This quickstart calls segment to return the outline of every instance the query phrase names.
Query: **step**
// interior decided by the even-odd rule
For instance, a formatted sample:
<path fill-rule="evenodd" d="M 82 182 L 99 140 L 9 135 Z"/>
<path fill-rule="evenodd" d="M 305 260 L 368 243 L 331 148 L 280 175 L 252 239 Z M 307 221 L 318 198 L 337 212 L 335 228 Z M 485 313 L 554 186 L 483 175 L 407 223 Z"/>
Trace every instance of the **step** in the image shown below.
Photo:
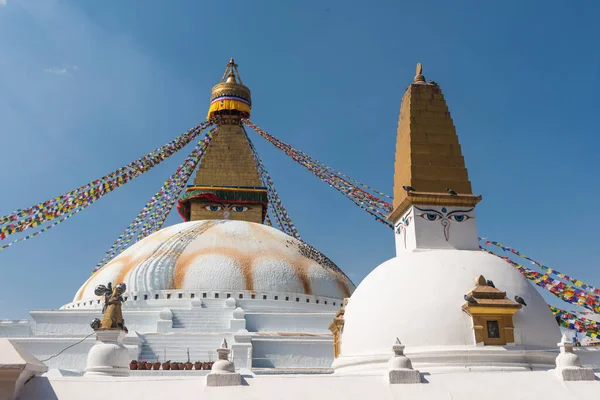
<path fill-rule="evenodd" d="M 139 359 L 151 361 L 158 360 L 163 362 L 165 357 L 165 349 L 166 351 L 166 358 L 175 361 L 186 361 L 188 357 L 188 348 L 190 361 L 214 361 L 218 358 L 216 350 L 220 345 L 225 336 L 231 344 L 233 340 L 231 334 L 211 334 L 205 335 L 173 333 L 173 334 L 150 334 L 144 335 L 145 342 Z"/>

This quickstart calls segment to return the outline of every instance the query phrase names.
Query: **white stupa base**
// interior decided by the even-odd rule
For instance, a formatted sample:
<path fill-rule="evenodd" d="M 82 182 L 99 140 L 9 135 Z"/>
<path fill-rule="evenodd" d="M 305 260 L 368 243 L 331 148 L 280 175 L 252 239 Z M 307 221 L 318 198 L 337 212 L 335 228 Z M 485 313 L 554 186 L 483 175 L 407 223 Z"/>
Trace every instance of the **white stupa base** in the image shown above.
<path fill-rule="evenodd" d="M 207 377 L 207 386 L 236 386 L 241 385 L 241 375 L 235 372 L 235 367 L 234 363 L 228 360 L 228 356 L 231 350 L 226 347 L 226 343 L 224 339 L 224 345 L 217 350 L 220 359 L 214 363 L 211 373 Z"/>
<path fill-rule="evenodd" d="M 230 373 L 224 372 L 217 373 L 212 373 L 207 376 L 207 386 L 215 387 L 224 386 L 237 386 L 241 385 L 241 374 L 233 372 L 234 373 L 228 372 Z"/>
<path fill-rule="evenodd" d="M 125 331 L 118 329 L 103 329 L 96 331 L 97 343 L 89 350 L 87 365 L 85 372 L 85 376 L 129 376 L 130 372 L 129 367 L 129 352 L 122 342 L 126 335 Z"/>
<path fill-rule="evenodd" d="M 421 376 L 419 370 L 405 369 L 400 369 L 394 370 L 389 371 L 389 384 L 416 384 L 421 383 Z"/>
<path fill-rule="evenodd" d="M 392 347 L 392 351 L 394 352 L 394 356 L 390 358 L 388 362 L 389 374 L 389 384 L 414 384 L 421 383 L 421 376 L 419 371 L 413 369 L 411 360 L 404 354 L 405 347 L 397 337 L 396 343 Z"/>
<path fill-rule="evenodd" d="M 431 372 L 457 372 L 468 370 L 473 372 L 494 371 L 500 370 L 507 371 L 550 370 L 555 368 L 556 349 L 542 348 L 535 349 L 518 346 L 455 346 L 435 347 L 407 347 L 405 353 L 410 359 L 414 368 Z M 332 366 L 336 373 L 349 374 L 361 373 L 365 371 L 385 371 L 397 368 L 388 368 L 389 356 L 385 354 L 375 355 L 345 356 L 343 354 L 334 360 Z"/>
<path fill-rule="evenodd" d="M 568 367 L 564 368 L 555 370 L 560 378 L 565 381 L 594 381 L 596 378 L 593 369 L 589 368 L 577 367 Z"/>
<path fill-rule="evenodd" d="M 596 378 L 593 369 L 582 367 L 578 355 L 574 351 L 574 344 L 568 340 L 567 336 L 563 335 L 560 342 L 557 344 L 560 350 L 560 354 L 556 358 L 556 367 L 555 371 L 560 378 L 565 381 L 594 381 Z"/>

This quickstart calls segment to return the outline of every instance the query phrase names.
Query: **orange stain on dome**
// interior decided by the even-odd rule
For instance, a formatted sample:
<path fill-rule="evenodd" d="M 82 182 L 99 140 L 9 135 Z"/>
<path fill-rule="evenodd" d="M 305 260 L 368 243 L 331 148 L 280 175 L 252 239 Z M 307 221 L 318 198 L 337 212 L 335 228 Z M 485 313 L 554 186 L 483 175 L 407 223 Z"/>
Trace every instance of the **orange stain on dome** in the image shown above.
<path fill-rule="evenodd" d="M 77 302 L 78 301 L 82 299 L 83 294 L 95 276 L 95 273 L 90 277 L 88 279 L 80 289 L 76 297 Z"/>
<path fill-rule="evenodd" d="M 308 267 L 311 261 L 303 256 L 299 256 L 292 259 L 290 263 L 294 269 L 296 275 L 299 279 L 304 290 L 304 294 L 312 295 L 312 290 L 310 278 L 308 271 Z"/>
<path fill-rule="evenodd" d="M 312 288 L 309 270 L 310 263 L 316 262 L 291 249 L 287 253 L 283 247 L 288 247 L 288 243 L 295 245 L 296 239 L 280 235 L 263 225 L 248 223 L 249 235 L 259 243 L 274 244 L 281 248 L 260 249 L 250 252 L 237 250 L 233 247 L 217 246 L 207 247 L 194 251 L 185 251 L 177 258 L 172 278 L 171 289 L 178 289 L 182 288 L 189 269 L 197 257 L 208 255 L 216 255 L 228 257 L 235 261 L 244 278 L 246 290 L 254 291 L 254 266 L 259 258 L 266 258 L 279 259 L 287 263 L 291 266 L 303 289 L 305 294 L 312 294 Z M 162 230 L 154 234 L 150 241 L 151 243 L 158 242 L 154 248 L 148 249 L 141 254 L 135 255 L 121 255 L 118 261 L 122 263 L 116 279 L 116 283 L 122 282 L 129 273 L 137 266 L 154 256 L 168 254 L 172 250 L 160 248 L 163 242 L 180 233 L 184 235 L 194 235 L 196 239 L 211 228 L 217 229 L 216 236 L 227 234 L 216 221 L 204 221 L 191 227 L 186 227 L 177 232 L 173 230 L 166 232 Z M 335 280 L 341 292 L 348 298 L 351 293 L 347 279 L 343 274 L 332 271 L 326 271 L 334 275 Z M 91 276 L 86 282 L 78 294 L 78 299 L 80 300 L 94 276 Z M 105 268 L 110 266 L 110 262 Z"/>
<path fill-rule="evenodd" d="M 347 279 L 343 276 L 339 276 L 342 274 L 336 274 L 336 282 L 339 288 L 344 295 L 343 298 L 350 297 L 351 295 L 351 291 L 348 284 Z"/>
<path fill-rule="evenodd" d="M 256 224 L 248 224 L 249 229 L 255 238 L 259 239 L 259 243 L 263 240 L 271 240 L 275 242 L 281 243 L 283 239 L 280 235 L 276 235 L 272 230 L 268 228 L 264 225 Z"/>
<path fill-rule="evenodd" d="M 252 291 L 254 290 L 253 272 L 253 265 L 255 257 L 251 256 L 246 253 L 231 248 L 223 247 L 210 247 L 183 255 L 178 258 L 176 262 L 173 278 L 172 289 L 181 289 L 183 285 L 188 272 L 188 269 L 196 258 L 207 255 L 218 255 L 228 257 L 236 261 L 241 273 L 244 277 L 245 283 L 245 289 Z"/>
<path fill-rule="evenodd" d="M 278 252 L 277 256 L 288 262 L 294 271 L 302 286 L 305 294 L 312 294 L 312 287 L 308 270 L 309 265 L 312 261 L 299 254 L 295 255 L 290 259 L 290 257 Z M 251 229 L 256 237 L 260 239 L 269 239 L 281 244 L 288 240 L 294 242 L 298 240 L 291 237 L 287 238 L 284 236 L 275 234 L 272 229 L 267 228 L 263 225 L 251 225 Z M 261 253 L 261 257 L 267 256 L 262 254 Z"/>
<path fill-rule="evenodd" d="M 110 282 L 116 285 L 122 282 L 129 271 L 139 264 L 136 262 L 147 254 L 141 256 L 125 255 L 119 256 L 118 259 L 113 260 L 104 266 L 102 269 L 109 268 L 113 268 L 115 263 L 122 263 L 119 271 L 115 279 L 115 282 Z M 86 290 L 89 285 L 97 275 L 98 271 L 86 281 L 80 290 L 77 296 L 77 300 L 81 300 Z M 109 282 L 100 282 L 103 284 L 107 284 Z"/>
<path fill-rule="evenodd" d="M 116 280 L 116 284 L 123 282 L 128 274 L 135 266 L 139 265 L 139 261 L 147 255 L 145 254 L 136 257 L 132 256 L 125 256 L 126 261 L 123 264 L 117 276 Z"/>
<path fill-rule="evenodd" d="M 256 261 L 261 258 L 282 259 L 289 263 L 302 286 L 305 294 L 312 294 L 312 289 L 310 279 L 308 272 L 308 266 L 311 261 L 299 255 L 295 257 L 291 260 L 279 250 L 273 249 L 268 250 L 255 254 L 251 254 L 227 247 L 210 247 L 183 255 L 179 257 L 176 263 L 173 279 L 172 289 L 182 289 L 188 271 L 196 258 L 208 255 L 216 255 L 228 257 L 235 261 L 245 279 L 245 290 L 254 291 L 254 278 L 253 274 Z"/>
<path fill-rule="evenodd" d="M 115 285 L 119 283 L 124 282 L 125 278 L 130 271 L 139 264 L 142 259 L 146 259 L 151 255 L 155 255 L 167 252 L 162 250 L 155 248 L 146 250 L 143 254 L 122 254 L 105 265 L 102 269 L 108 268 L 112 268 L 114 264 L 118 263 L 122 264 L 113 284 Z M 77 300 L 81 300 L 87 288 L 98 272 L 96 272 L 86 281 L 78 293 Z M 109 282 L 101 282 L 103 285 Z"/>

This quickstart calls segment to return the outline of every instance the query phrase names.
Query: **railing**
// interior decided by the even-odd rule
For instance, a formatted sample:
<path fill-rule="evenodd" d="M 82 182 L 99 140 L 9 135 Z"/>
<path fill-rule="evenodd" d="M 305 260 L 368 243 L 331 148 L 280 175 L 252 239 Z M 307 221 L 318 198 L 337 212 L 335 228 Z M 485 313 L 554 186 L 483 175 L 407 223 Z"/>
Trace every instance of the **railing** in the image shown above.
<path fill-rule="evenodd" d="M 124 308 L 150 304 L 155 301 L 173 303 L 180 301 L 190 304 L 195 300 L 226 300 L 230 298 L 243 301 L 252 300 L 263 300 L 325 305 L 338 308 L 342 306 L 343 300 L 334 298 L 295 293 L 265 291 L 255 292 L 251 291 L 229 290 L 161 290 L 163 291 L 140 292 L 127 292 L 123 295 L 125 300 Z M 70 303 L 62 307 L 61 310 L 84 309 L 93 309 L 102 308 L 103 304 L 103 300 L 98 298 L 93 300 L 84 300 Z"/>

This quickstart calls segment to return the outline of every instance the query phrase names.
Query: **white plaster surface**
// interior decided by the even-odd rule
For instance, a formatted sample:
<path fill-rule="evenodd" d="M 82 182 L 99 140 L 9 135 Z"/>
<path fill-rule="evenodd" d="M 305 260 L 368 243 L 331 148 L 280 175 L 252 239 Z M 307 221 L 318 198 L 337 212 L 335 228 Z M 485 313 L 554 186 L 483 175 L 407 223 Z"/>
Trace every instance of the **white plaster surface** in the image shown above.
<path fill-rule="evenodd" d="M 404 215 L 395 222 L 395 239 L 397 255 L 417 249 L 443 249 L 474 250 L 478 249 L 478 242 L 475 212 L 474 207 L 447 207 L 420 205 L 410 207 Z"/>
<path fill-rule="evenodd" d="M 514 315 L 515 345 L 541 347 L 556 349 L 556 344 L 561 336 L 560 330 L 546 303 L 532 285 L 505 261 L 481 251 L 432 250 L 405 253 L 385 262 L 371 272 L 357 288 L 346 307 L 344 328 L 342 336 L 341 355 L 345 357 L 382 355 L 389 354 L 390 345 L 398 336 L 406 346 L 406 353 L 409 354 L 419 347 L 474 346 L 475 342 L 471 318 L 460 309 L 465 302 L 463 296 L 476 286 L 476 278 L 480 275 L 493 281 L 498 289 L 507 292 L 507 297 L 521 296 L 528 304 Z"/>
<path fill-rule="evenodd" d="M 26 351 L 17 344 L 13 343 L 7 339 L 0 339 L 0 400 L 11 400 L 18 397 L 25 383 L 36 375 L 46 372 L 48 370 L 47 366 Z"/>
<path fill-rule="evenodd" d="M 121 330 L 96 330 L 97 343 L 89 350 L 85 375 L 129 376 L 129 361 L 131 360 L 129 352 L 123 344 L 123 340 L 127 334 Z"/>
<path fill-rule="evenodd" d="M 218 400 L 223 399 L 267 399 L 290 400 L 325 399 L 375 399 L 379 400 L 396 399 L 461 399 L 478 400 L 537 399 L 551 400 L 580 399 L 593 399 L 600 387 L 600 382 L 563 382 L 552 371 L 504 372 L 486 373 L 424 374 L 424 383 L 413 385 L 391 385 L 384 374 L 365 374 L 348 376 L 328 375 L 242 375 L 242 386 L 226 387 L 207 387 L 205 377 L 172 377 L 158 376 L 154 377 L 102 378 L 70 377 L 36 378 L 24 387 L 22 400 L 55 400 L 106 399 L 107 395 L 117 393 L 121 397 L 134 400 L 190 398 Z"/>

